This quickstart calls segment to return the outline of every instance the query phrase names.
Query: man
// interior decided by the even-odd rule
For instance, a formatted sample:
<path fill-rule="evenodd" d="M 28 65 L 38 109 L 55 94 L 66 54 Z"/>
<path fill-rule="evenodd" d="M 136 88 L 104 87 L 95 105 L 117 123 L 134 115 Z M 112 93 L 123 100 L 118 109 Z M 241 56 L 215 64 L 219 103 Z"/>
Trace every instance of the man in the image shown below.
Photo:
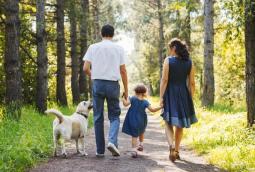
<path fill-rule="evenodd" d="M 101 42 L 91 45 L 88 49 L 84 57 L 84 70 L 87 75 L 91 76 L 92 81 L 93 85 L 92 87 L 93 99 L 94 123 L 96 144 L 97 147 L 96 154 L 97 157 L 103 157 L 105 152 L 104 124 L 104 101 L 106 98 L 108 109 L 108 118 L 110 121 L 110 126 L 108 138 L 108 144 L 107 149 L 111 152 L 113 156 L 120 156 L 118 148 L 118 134 L 120 122 L 119 118 L 121 111 L 119 104 L 120 88 L 118 81 L 122 78 L 124 89 L 124 96 L 128 98 L 128 86 L 127 75 L 124 58 L 124 49 L 113 42 L 112 41 L 114 34 L 114 30 L 113 26 L 109 25 L 102 26 L 101 32 L 103 39 Z"/>

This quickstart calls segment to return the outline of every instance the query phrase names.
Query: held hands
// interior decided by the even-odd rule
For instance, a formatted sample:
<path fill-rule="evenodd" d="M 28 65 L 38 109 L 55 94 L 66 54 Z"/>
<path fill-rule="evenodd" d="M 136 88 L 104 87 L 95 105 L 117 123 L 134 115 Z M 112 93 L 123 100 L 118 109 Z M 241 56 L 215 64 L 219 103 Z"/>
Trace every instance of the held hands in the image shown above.
<path fill-rule="evenodd" d="M 128 93 L 127 92 L 123 92 L 122 97 L 123 99 L 127 100 L 128 96 Z"/>
<path fill-rule="evenodd" d="M 125 94 L 124 91 L 121 97 L 123 99 L 127 99 L 125 98 Z"/>
<path fill-rule="evenodd" d="M 127 107 L 128 106 L 130 105 L 130 102 L 128 98 L 128 95 L 124 92 L 122 95 L 122 97 L 123 105 Z"/>

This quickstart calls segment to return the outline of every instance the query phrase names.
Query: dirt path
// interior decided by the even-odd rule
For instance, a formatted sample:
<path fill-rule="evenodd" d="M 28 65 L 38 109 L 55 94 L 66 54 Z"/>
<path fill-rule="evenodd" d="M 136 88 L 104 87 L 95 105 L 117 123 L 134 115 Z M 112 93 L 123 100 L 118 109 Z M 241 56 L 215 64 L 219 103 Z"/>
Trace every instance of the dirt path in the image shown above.
<path fill-rule="evenodd" d="M 106 154 L 104 158 L 96 158 L 95 153 L 95 146 L 94 133 L 92 128 L 87 135 L 88 140 L 86 144 L 87 146 L 88 157 L 80 157 L 79 155 L 75 155 L 75 150 L 74 143 L 68 145 L 68 155 L 67 159 L 59 158 L 52 158 L 46 163 L 41 164 L 37 167 L 29 171 L 32 172 L 152 172 L 199 172 L 212 172 L 221 171 L 217 168 L 207 164 L 203 158 L 196 155 L 191 151 L 183 147 L 182 146 L 181 153 L 180 151 L 182 160 L 175 163 L 171 163 L 168 159 L 168 146 L 165 138 L 164 131 L 159 124 L 159 119 L 150 115 L 148 125 L 145 136 L 144 153 L 135 159 L 130 157 L 128 150 L 130 150 L 130 137 L 120 132 L 119 139 L 119 148 L 121 152 L 121 156 L 117 158 L 112 157 L 110 153 L 106 149 Z M 106 122 L 105 126 L 108 130 L 108 122 Z M 123 121 L 124 115 L 121 116 L 121 121 Z"/>

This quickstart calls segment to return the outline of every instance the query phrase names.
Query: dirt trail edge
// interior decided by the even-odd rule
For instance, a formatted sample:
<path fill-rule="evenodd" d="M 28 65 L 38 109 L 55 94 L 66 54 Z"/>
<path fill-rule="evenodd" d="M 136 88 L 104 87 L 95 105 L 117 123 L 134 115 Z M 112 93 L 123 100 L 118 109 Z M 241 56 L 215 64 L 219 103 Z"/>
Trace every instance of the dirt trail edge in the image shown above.
<path fill-rule="evenodd" d="M 54 158 L 50 158 L 48 162 L 40 164 L 35 168 L 30 170 L 30 172 L 165 172 L 214 172 L 223 171 L 216 167 L 209 165 L 202 157 L 198 156 L 192 151 L 182 146 L 180 153 L 182 161 L 176 161 L 175 163 L 171 163 L 168 159 L 168 145 L 165 137 L 164 130 L 160 126 L 160 119 L 153 116 L 149 116 L 148 126 L 146 130 L 144 145 L 144 151 L 142 155 L 135 159 L 131 157 L 129 152 L 131 140 L 130 137 L 122 133 L 121 134 L 122 123 L 121 124 L 119 135 L 119 148 L 121 152 L 121 156 L 117 158 L 111 156 L 108 150 L 106 150 L 105 158 L 96 158 L 95 153 L 95 145 L 94 132 L 91 128 L 87 134 L 86 149 L 89 155 L 85 158 L 75 154 L 75 144 L 73 143 L 67 145 L 67 149 L 68 157 L 65 159 L 60 157 Z M 105 126 L 106 131 L 108 131 L 108 123 L 106 119 Z M 123 122 L 124 115 L 121 115 L 121 122 Z M 127 111 L 123 109 L 123 114 Z M 106 132 L 105 132 L 106 137 L 108 132 Z M 107 115 L 104 116 L 107 118 Z"/>

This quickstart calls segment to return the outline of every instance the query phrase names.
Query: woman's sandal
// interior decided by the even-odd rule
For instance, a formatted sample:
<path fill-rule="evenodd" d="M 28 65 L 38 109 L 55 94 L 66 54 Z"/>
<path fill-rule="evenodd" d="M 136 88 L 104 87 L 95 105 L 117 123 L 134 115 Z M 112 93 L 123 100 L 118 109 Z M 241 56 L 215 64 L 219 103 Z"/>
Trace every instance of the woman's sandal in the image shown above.
<path fill-rule="evenodd" d="M 141 145 L 140 144 L 137 148 L 138 151 L 143 151 L 143 146 Z"/>
<path fill-rule="evenodd" d="M 176 160 L 176 159 L 180 160 L 180 157 L 179 152 L 174 149 L 175 148 L 170 147 L 169 159 L 173 162 L 177 161 Z"/>
<path fill-rule="evenodd" d="M 175 162 L 176 159 L 175 150 L 174 148 L 170 147 L 169 160 L 172 160 L 170 161 Z"/>
<path fill-rule="evenodd" d="M 180 152 L 176 151 L 175 152 L 176 159 L 181 160 L 180 157 L 179 153 Z"/>

